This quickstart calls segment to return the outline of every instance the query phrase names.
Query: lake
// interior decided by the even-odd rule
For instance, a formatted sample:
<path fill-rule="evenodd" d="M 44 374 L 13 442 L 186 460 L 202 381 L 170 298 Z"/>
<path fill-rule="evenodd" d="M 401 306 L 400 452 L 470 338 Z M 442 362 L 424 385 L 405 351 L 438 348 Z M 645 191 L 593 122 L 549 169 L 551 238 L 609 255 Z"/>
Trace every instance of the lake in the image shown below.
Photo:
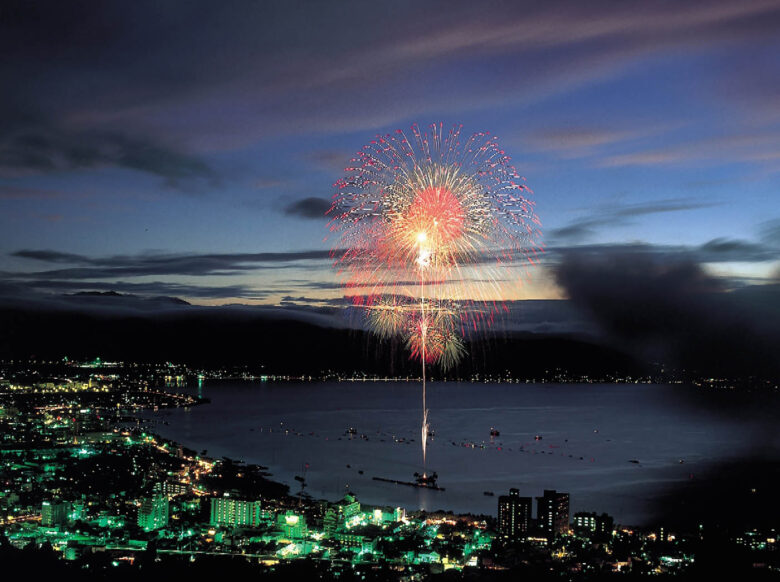
<path fill-rule="evenodd" d="M 145 415 L 157 421 L 156 432 L 213 457 L 225 456 L 269 467 L 274 479 L 289 484 L 293 494 L 301 489 L 294 477 L 306 473 L 306 491 L 314 497 L 337 500 L 349 489 L 364 503 L 430 510 L 496 514 L 498 496 L 515 486 L 523 496 L 540 496 L 545 488 L 571 493 L 571 511 L 609 512 L 619 523 L 639 525 L 653 521 L 653 506 L 663 492 L 723 459 L 737 458 L 752 446 L 751 415 L 728 416 L 694 405 L 693 388 L 679 385 L 619 384 L 515 384 L 435 382 L 428 385 L 429 422 L 436 435 L 429 441 L 427 471 L 437 471 L 442 492 L 374 481 L 373 476 L 408 481 L 423 468 L 420 441 L 421 394 L 418 382 L 350 382 L 294 383 L 214 381 L 187 390 L 211 399 L 211 404 L 186 409 L 169 409 Z M 501 434 L 491 438 L 492 426 Z"/>

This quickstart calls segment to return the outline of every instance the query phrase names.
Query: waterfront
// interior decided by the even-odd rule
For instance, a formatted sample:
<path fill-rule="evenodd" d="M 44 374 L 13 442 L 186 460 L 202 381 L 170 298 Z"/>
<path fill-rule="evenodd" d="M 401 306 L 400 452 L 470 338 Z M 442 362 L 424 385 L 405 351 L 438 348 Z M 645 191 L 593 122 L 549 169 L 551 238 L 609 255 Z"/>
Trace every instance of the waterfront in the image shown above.
<path fill-rule="evenodd" d="M 429 390 L 430 420 L 436 435 L 429 444 L 429 469 L 437 471 L 443 492 L 423 490 L 373 481 L 373 475 L 408 481 L 421 467 L 419 386 L 413 382 L 267 383 L 208 381 L 201 386 L 187 389 L 212 400 L 205 406 L 147 413 L 158 433 L 215 457 L 225 456 L 268 466 L 273 478 L 289 484 L 293 493 L 300 489 L 295 477 L 306 472 L 307 490 L 312 496 L 336 500 L 349 487 L 363 502 L 419 509 L 495 514 L 497 498 L 484 495 L 484 490 L 500 495 L 516 486 L 522 495 L 536 496 L 549 487 L 571 493 L 572 511 L 606 511 L 625 524 L 651 523 L 655 506 L 669 487 L 694 479 L 716 462 L 737 458 L 752 451 L 754 434 L 744 416 L 725 417 L 691 405 L 690 388 L 681 385 L 615 384 L 594 385 L 431 383 Z M 500 436 L 490 439 L 490 427 L 500 430 Z"/>

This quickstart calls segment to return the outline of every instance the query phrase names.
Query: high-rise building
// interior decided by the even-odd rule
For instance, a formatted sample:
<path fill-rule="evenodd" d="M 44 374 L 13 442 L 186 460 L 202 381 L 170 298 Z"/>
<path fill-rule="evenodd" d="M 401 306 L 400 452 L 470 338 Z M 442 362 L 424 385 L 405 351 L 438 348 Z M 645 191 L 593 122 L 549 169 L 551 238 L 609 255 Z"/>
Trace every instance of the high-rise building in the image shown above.
<path fill-rule="evenodd" d="M 581 533 L 594 532 L 596 531 L 597 515 L 596 513 L 588 512 L 577 512 L 573 518 L 573 527 L 576 532 Z"/>
<path fill-rule="evenodd" d="M 137 525 L 147 531 L 158 529 L 168 525 L 169 515 L 169 503 L 167 497 L 159 495 L 155 495 L 152 497 L 142 499 L 138 512 L 137 519 Z"/>
<path fill-rule="evenodd" d="M 71 509 L 71 504 L 67 502 L 57 501 L 43 501 L 41 509 L 41 525 L 46 526 L 52 526 L 64 524 L 68 520 Z"/>
<path fill-rule="evenodd" d="M 244 500 L 232 498 L 211 498 L 211 509 L 210 524 L 213 525 L 233 527 L 255 527 L 260 524 L 262 515 L 260 500 L 254 501 Z"/>
<path fill-rule="evenodd" d="M 500 496 L 498 502 L 498 525 L 499 533 L 504 537 L 511 540 L 520 539 L 526 537 L 529 531 L 532 511 L 532 499 L 529 497 L 520 497 L 518 489 L 512 487 L 508 495 Z"/>
<path fill-rule="evenodd" d="M 569 494 L 558 492 L 555 490 L 544 490 L 544 495 L 541 497 L 537 497 L 537 519 L 540 528 L 549 540 L 553 539 L 557 536 L 566 533 L 569 528 Z"/>

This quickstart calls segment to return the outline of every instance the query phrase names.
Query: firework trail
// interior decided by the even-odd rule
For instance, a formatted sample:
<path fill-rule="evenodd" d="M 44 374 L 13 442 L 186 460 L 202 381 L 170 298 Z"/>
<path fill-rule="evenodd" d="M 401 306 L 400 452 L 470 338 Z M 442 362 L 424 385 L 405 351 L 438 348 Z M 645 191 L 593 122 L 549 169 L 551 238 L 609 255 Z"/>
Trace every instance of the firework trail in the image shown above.
<path fill-rule="evenodd" d="M 422 453 L 424 470 L 429 429 L 426 401 L 426 364 L 438 364 L 443 370 L 454 366 L 465 354 L 463 335 L 468 330 L 491 324 L 507 295 L 507 285 L 517 285 L 519 277 L 506 268 L 534 264 L 541 234 L 528 187 L 494 137 L 482 132 L 464 138 L 458 125 L 445 132 L 442 124 L 433 124 L 425 132 L 413 125 L 411 139 L 402 131 L 376 137 L 353 157 L 344 177 L 336 183 L 328 226 L 338 239 L 331 256 L 344 282 L 347 297 L 365 311 L 368 328 L 382 338 L 400 337 L 422 368 Z"/>

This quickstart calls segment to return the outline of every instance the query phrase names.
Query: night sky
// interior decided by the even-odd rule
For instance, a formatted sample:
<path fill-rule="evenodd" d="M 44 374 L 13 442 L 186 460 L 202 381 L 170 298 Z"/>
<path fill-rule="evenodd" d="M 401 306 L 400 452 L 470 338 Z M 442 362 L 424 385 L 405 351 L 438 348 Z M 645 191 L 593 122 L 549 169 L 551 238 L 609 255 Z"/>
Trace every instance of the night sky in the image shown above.
<path fill-rule="evenodd" d="M 325 213 L 336 182 L 354 152 L 377 134 L 435 122 L 496 134 L 534 193 L 547 247 L 543 262 L 509 299 L 569 299 L 608 331 L 634 337 L 608 308 L 627 299 L 639 310 L 662 303 L 662 319 L 694 312 L 692 326 L 717 318 L 752 326 L 777 318 L 780 251 L 780 5 L 776 0 L 701 2 L 159 2 L 3 2 L 0 11 L 0 291 L 3 302 L 46 301 L 82 291 L 112 291 L 143 296 L 172 296 L 201 305 L 246 304 L 325 306 L 343 295 L 329 259 Z M 551 324 L 549 311 L 538 321 Z"/>

